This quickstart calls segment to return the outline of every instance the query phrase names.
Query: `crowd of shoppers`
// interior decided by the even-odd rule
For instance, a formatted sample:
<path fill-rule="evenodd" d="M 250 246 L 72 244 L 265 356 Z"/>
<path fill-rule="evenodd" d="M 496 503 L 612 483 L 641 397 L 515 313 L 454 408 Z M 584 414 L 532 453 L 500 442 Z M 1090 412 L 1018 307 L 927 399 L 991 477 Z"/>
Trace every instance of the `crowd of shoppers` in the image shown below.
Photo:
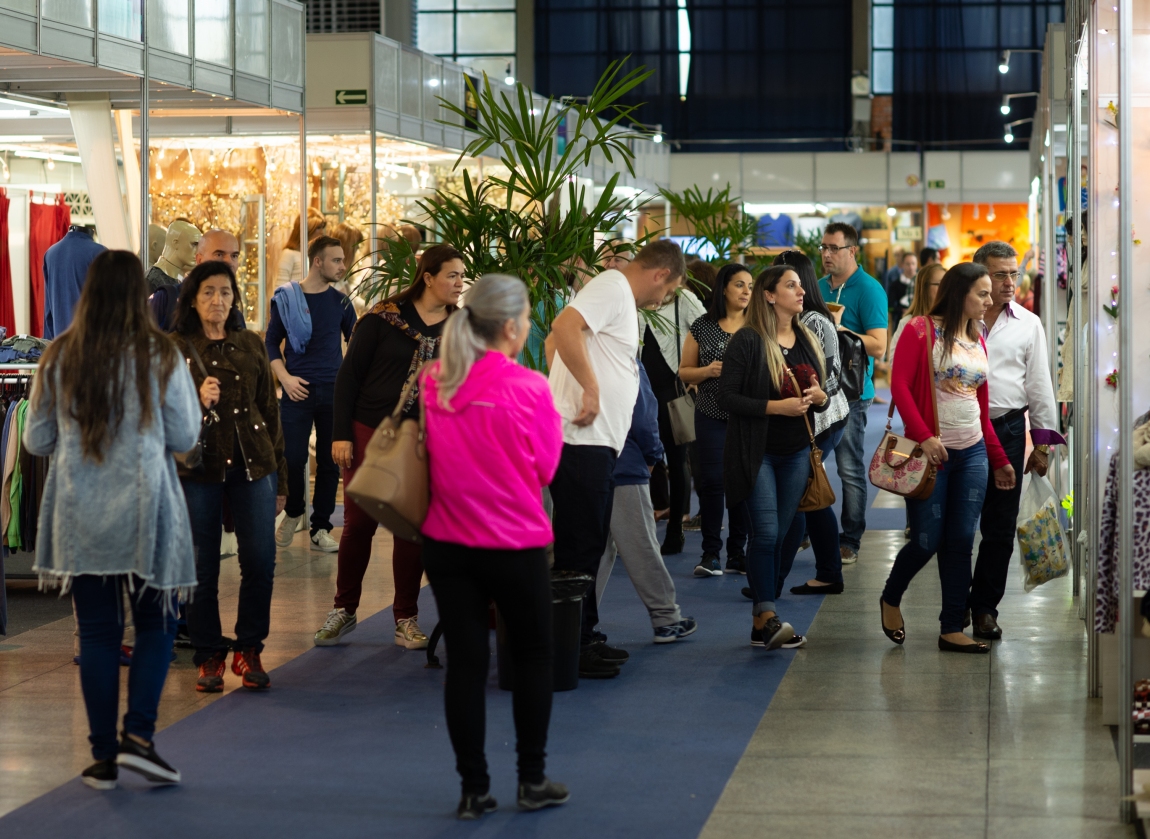
<path fill-rule="evenodd" d="M 425 419 L 431 500 L 420 543 L 393 537 L 395 644 L 411 650 L 429 645 L 418 623 L 420 584 L 426 570 L 449 651 L 445 688 L 446 720 L 463 788 L 457 816 L 474 820 L 495 809 L 484 750 L 490 607 L 494 603 L 508 631 L 518 755 L 518 805 L 529 810 L 565 803 L 570 793 L 544 774 L 553 685 L 552 579 L 590 578 L 581 605 L 578 672 L 582 678 L 615 678 L 630 657 L 599 630 L 599 603 L 619 557 L 651 621 L 654 644 L 668 644 L 696 633 L 698 621 L 683 614 L 664 557 L 682 552 L 692 476 L 698 488 L 703 545 L 693 576 L 747 575 L 752 647 L 792 650 L 807 643 L 777 608 L 803 538 L 814 548 L 815 576 L 789 589 L 794 595 L 839 595 L 865 529 L 864 433 L 874 391 L 871 361 L 859 399 L 844 391 L 842 340 L 860 340 L 871 360 L 887 351 L 888 312 L 882 285 L 858 265 L 858 231 L 834 222 L 820 244 L 825 278 L 802 251 L 785 251 L 755 277 L 745 264 L 688 267 L 678 244 L 660 239 L 636 251 L 625 242 L 608 242 L 598 274 L 583 264 L 544 344 L 548 378 L 517 363 L 532 333 L 530 296 L 518 278 L 490 274 L 466 284 L 465 255 L 445 244 L 419 252 L 411 284 L 358 318 L 347 296 L 334 287 L 346 275 L 347 247 L 337 238 L 317 235 L 307 244 L 307 269 L 275 290 L 265 339 L 245 327 L 236 275 L 239 242 L 221 229 L 205 234 L 175 304 L 148 295 L 143 268 L 134 255 L 110 250 L 94 259 L 72 324 L 45 353 L 29 409 L 25 443 L 32 454 L 53 456 L 42 503 L 37 571 L 71 589 L 80 633 L 80 669 L 95 762 L 82 776 L 89 787 L 111 789 L 122 766 L 159 783 L 179 783 L 180 773 L 157 755 L 152 740 L 182 595 L 200 692 L 222 692 L 227 663 L 249 691 L 271 687 L 260 657 L 269 631 L 277 546 L 289 547 L 306 514 L 309 443 L 314 428 L 316 467 L 309 538 L 312 549 L 338 553 L 334 605 L 313 643 L 334 646 L 354 630 L 377 521 L 346 497 L 340 542 L 330 537 L 339 476 L 352 481 L 377 426 L 392 413 Z M 879 603 L 883 632 L 897 644 L 906 640 L 900 605 L 913 576 L 937 556 L 943 599 L 938 647 L 945 651 L 983 654 L 1002 631 L 997 621 L 1018 507 L 1029 412 L 1034 449 L 1024 468 L 1045 475 L 1049 446 L 1060 444 L 1042 324 L 1017 303 L 1018 256 L 1008 244 L 994 241 L 948 271 L 935 261 L 918 270 L 893 338 L 892 397 L 906 429 L 938 473 L 930 496 L 907 500 L 909 539 L 894 562 Z M 234 638 L 224 635 L 218 606 L 222 525 L 229 512 L 235 524 L 241 578 Z M 836 463 L 843 488 L 841 527 L 832 505 L 800 512 L 812 473 L 812 445 Z M 130 604 L 137 632 L 122 736 L 117 742 L 118 675 L 124 599 Z M 694 393 L 694 442 L 677 442 L 668 405 L 688 388 Z M 650 476 L 662 463 L 669 483 L 668 527 L 660 545 Z M 134 481 L 141 492 L 128 498 L 103 491 L 109 481 Z M 973 533 L 980 520 L 984 539 L 972 574 Z"/>

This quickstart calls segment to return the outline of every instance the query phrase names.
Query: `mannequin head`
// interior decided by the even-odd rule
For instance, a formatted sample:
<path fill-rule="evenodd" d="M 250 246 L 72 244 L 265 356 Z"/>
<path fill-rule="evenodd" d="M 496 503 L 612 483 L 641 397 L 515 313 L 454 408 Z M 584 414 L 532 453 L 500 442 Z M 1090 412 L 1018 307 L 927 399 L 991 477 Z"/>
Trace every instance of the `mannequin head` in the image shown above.
<path fill-rule="evenodd" d="M 152 223 L 148 226 L 148 268 L 157 262 L 162 254 L 164 248 L 166 237 L 166 231 L 162 226 Z"/>
<path fill-rule="evenodd" d="M 200 231 L 192 223 L 182 220 L 176 220 L 171 223 L 167 230 L 163 252 L 159 261 L 161 269 L 171 276 L 177 276 L 168 272 L 174 268 L 178 275 L 185 275 L 195 264 L 195 253 L 201 237 Z"/>

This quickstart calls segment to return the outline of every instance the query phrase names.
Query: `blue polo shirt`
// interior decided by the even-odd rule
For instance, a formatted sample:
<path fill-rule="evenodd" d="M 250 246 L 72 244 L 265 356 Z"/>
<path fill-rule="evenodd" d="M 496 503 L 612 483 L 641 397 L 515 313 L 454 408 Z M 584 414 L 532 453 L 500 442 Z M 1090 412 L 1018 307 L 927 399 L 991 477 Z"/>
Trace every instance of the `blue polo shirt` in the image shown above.
<path fill-rule="evenodd" d="M 859 334 L 864 334 L 873 329 L 887 329 L 889 324 L 886 292 L 878 281 L 859 267 L 838 290 L 831 291 L 829 275 L 818 280 L 820 290 L 825 302 L 838 303 L 845 307 L 841 322 L 846 329 Z M 875 393 L 873 382 L 874 358 L 868 356 L 867 378 L 860 399 L 873 399 Z"/>

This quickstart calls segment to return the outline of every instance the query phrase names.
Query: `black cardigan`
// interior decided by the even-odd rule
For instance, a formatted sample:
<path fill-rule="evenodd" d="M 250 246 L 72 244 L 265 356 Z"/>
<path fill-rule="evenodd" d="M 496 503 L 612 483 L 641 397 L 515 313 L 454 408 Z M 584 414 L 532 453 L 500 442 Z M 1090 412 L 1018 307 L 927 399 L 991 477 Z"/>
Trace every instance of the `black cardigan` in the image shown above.
<path fill-rule="evenodd" d="M 723 358 L 722 372 L 719 378 L 717 402 L 720 408 L 729 414 L 725 438 L 723 467 L 726 502 L 729 508 L 748 499 L 751 495 L 766 450 L 769 421 L 767 406 L 768 400 L 781 398 L 772 386 L 762 338 L 752 328 L 744 327 L 731 338 Z M 813 347 L 800 332 L 796 336 L 813 356 L 821 356 L 821 347 Z M 819 412 L 826 409 L 830 399 L 821 407 L 812 407 L 812 411 Z"/>

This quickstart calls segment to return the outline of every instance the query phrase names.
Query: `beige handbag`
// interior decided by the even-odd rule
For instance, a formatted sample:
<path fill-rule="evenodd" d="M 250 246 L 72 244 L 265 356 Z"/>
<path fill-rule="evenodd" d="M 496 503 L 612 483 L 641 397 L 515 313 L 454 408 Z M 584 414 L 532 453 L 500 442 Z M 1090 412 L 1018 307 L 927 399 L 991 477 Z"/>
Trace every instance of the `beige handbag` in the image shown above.
<path fill-rule="evenodd" d="M 831 486 L 822 461 L 821 449 L 817 446 L 808 415 L 804 413 L 803 417 L 807 427 L 811 445 L 809 458 L 810 464 L 810 473 L 806 487 L 797 509 L 801 512 L 811 512 L 831 507 L 837 498 Z M 797 392 L 802 393 L 798 383 L 792 371 L 788 368 L 787 372 L 793 383 Z"/>
<path fill-rule="evenodd" d="M 676 369 L 676 389 L 679 395 L 666 404 L 674 441 L 677 446 L 691 443 L 696 440 L 695 423 L 695 402 L 694 397 L 683 385 Z M 681 367 L 681 350 L 679 316 L 679 301 L 676 295 L 675 306 L 676 344 Z"/>
<path fill-rule="evenodd" d="M 399 538 L 418 543 L 422 541 L 421 528 L 427 516 L 429 505 L 429 468 L 426 444 L 426 422 L 422 400 L 419 401 L 419 419 L 402 419 L 403 409 L 422 372 L 422 366 L 406 385 L 392 414 L 383 420 L 372 436 L 364 453 L 364 459 L 345 491 L 360 508 Z"/>

